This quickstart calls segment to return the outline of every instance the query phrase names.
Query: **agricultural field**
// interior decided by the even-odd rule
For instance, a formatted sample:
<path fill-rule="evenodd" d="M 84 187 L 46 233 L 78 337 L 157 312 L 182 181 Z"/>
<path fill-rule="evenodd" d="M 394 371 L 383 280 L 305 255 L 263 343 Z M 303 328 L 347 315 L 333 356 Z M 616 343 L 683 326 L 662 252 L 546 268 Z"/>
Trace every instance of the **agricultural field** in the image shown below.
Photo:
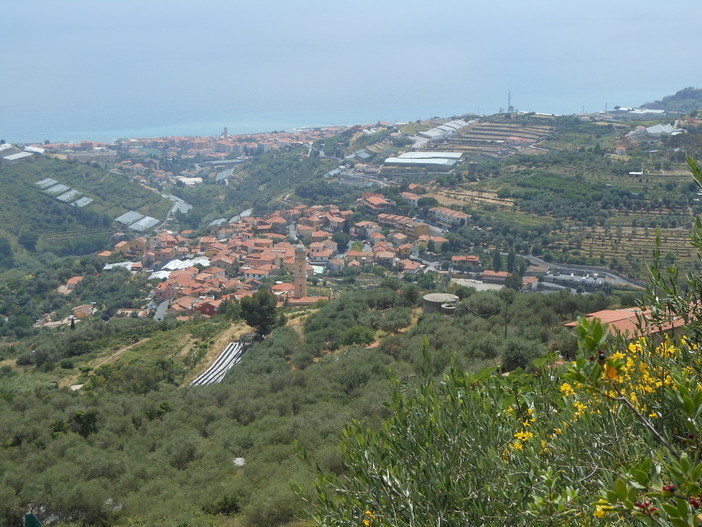
<path fill-rule="evenodd" d="M 461 130 L 456 136 L 449 138 L 442 144 L 440 148 L 454 151 L 458 151 L 477 156 L 481 155 L 495 158 L 504 157 L 518 152 L 523 148 L 528 147 L 544 139 L 553 132 L 553 127 L 543 124 L 515 123 L 479 122 Z"/>
<path fill-rule="evenodd" d="M 434 198 L 444 206 L 460 209 L 473 215 L 475 226 L 483 230 L 482 234 L 462 233 L 465 242 L 506 252 L 511 246 L 523 254 L 530 253 L 557 262 L 606 266 L 635 278 L 645 279 L 655 245 L 657 229 L 660 229 L 660 252 L 666 264 L 676 263 L 685 273 L 699 266 L 690 245 L 688 233 L 694 216 L 702 212 L 702 198 L 685 165 L 644 153 L 627 162 L 609 159 L 590 145 L 590 150 L 547 154 L 536 159 L 520 155 L 503 160 L 490 174 L 483 173 L 479 181 L 437 184 L 429 187 L 426 196 Z M 588 145 L 596 144 L 592 137 Z"/>
<path fill-rule="evenodd" d="M 466 205 L 478 207 L 488 205 L 495 206 L 499 208 L 514 209 L 514 200 L 507 198 L 502 198 L 498 197 L 497 192 L 477 189 L 473 190 L 469 188 L 457 188 L 455 189 L 438 189 L 434 192 L 426 194 L 427 197 L 432 197 L 436 199 L 444 206 L 449 206 L 456 205 L 461 207 Z"/>
<path fill-rule="evenodd" d="M 597 226 L 566 229 L 555 232 L 560 239 L 548 247 L 555 260 L 564 259 L 576 262 L 580 260 L 584 263 L 606 266 L 629 276 L 643 278 L 647 273 L 647 265 L 651 263 L 657 235 L 660 234 L 660 253 L 666 266 L 675 263 L 685 272 L 700 266 L 690 242 L 689 227 L 659 229 L 623 227 Z"/>

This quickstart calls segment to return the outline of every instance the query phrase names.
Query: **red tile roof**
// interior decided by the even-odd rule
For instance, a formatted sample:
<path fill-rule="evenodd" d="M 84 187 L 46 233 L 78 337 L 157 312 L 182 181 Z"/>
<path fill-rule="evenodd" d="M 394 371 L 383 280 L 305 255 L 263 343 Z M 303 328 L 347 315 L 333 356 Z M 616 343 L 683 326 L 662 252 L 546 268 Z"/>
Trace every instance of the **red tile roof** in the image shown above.
<path fill-rule="evenodd" d="M 604 310 L 588 314 L 586 318 L 590 320 L 597 318 L 603 323 L 608 324 L 610 332 L 615 335 L 619 333 L 630 338 L 641 336 L 657 334 L 661 331 L 667 331 L 684 325 L 684 320 L 680 319 L 666 322 L 660 327 L 654 325 L 651 316 L 651 310 L 642 310 L 638 308 L 625 308 L 627 309 L 608 310 Z M 578 325 L 578 321 L 573 321 L 565 324 L 566 327 L 574 327 Z"/>

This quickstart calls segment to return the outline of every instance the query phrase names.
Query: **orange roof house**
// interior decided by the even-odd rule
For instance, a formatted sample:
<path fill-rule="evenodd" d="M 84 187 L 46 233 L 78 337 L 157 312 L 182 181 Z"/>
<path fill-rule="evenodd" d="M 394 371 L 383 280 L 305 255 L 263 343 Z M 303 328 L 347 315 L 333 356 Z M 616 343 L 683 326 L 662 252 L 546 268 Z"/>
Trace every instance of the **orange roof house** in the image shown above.
<path fill-rule="evenodd" d="M 651 315 L 651 310 L 642 310 L 638 308 L 624 308 L 626 309 L 604 310 L 588 314 L 586 318 L 590 320 L 597 318 L 603 323 L 607 324 L 610 332 L 614 335 L 620 335 L 626 338 L 631 339 L 643 336 L 650 336 L 662 333 L 667 333 L 672 331 L 676 328 L 684 326 L 684 319 L 678 319 L 664 322 L 662 325 L 656 325 Z M 577 320 L 565 324 L 566 327 L 576 327 L 578 324 Z"/>
<path fill-rule="evenodd" d="M 219 300 L 213 299 L 205 299 L 196 304 L 196 309 L 206 316 L 213 316 L 218 313 L 221 306 L 224 300 L 220 299 Z"/>
<path fill-rule="evenodd" d="M 461 264 L 459 263 L 480 264 L 480 258 L 475 255 L 454 255 L 451 259 L 452 263 Z"/>
<path fill-rule="evenodd" d="M 425 266 L 419 262 L 407 259 L 405 259 L 398 262 L 398 266 L 401 267 L 403 274 L 416 274 L 420 272 Z"/>
<path fill-rule="evenodd" d="M 506 271 L 500 271 L 484 270 L 481 275 L 481 278 L 483 282 L 499 284 L 504 284 L 510 273 Z"/>
<path fill-rule="evenodd" d="M 331 234 L 325 231 L 319 230 L 317 230 L 312 233 L 311 237 L 313 242 L 320 242 L 331 238 Z"/>
<path fill-rule="evenodd" d="M 275 283 L 271 288 L 272 292 L 276 295 L 286 294 L 291 293 L 294 289 L 294 284 L 285 282 Z"/>
<path fill-rule="evenodd" d="M 84 277 L 82 276 L 76 276 L 69 279 L 68 280 L 66 286 L 67 291 L 71 291 L 82 281 Z"/>
<path fill-rule="evenodd" d="M 397 248 L 397 253 L 398 257 L 409 257 L 414 249 L 414 245 L 410 243 L 406 243 L 399 245 Z"/>
<path fill-rule="evenodd" d="M 304 297 L 298 298 L 294 298 L 291 296 L 286 296 L 285 304 L 291 307 L 297 307 L 308 306 L 313 305 L 320 301 L 326 301 L 330 298 L 326 296 Z"/>
<path fill-rule="evenodd" d="M 128 241 L 121 241 L 116 244 L 115 244 L 114 248 L 116 253 L 125 254 L 129 251 L 130 247 L 130 245 Z"/>
<path fill-rule="evenodd" d="M 358 203 L 371 211 L 376 211 L 385 210 L 391 207 L 395 203 L 392 201 L 387 199 L 383 196 L 379 194 L 363 193 L 363 196 L 357 200 Z"/>
<path fill-rule="evenodd" d="M 268 221 L 271 226 L 271 231 L 279 233 L 285 233 L 287 229 L 287 221 L 283 217 L 279 216 L 274 216 L 270 218 L 269 217 Z"/>
<path fill-rule="evenodd" d="M 408 236 L 400 232 L 395 232 L 390 235 L 390 241 L 397 246 L 401 245 L 407 242 L 409 238 L 408 237 Z"/>
<path fill-rule="evenodd" d="M 535 276 L 525 276 L 522 280 L 522 291 L 536 291 L 538 287 L 538 278 Z"/>

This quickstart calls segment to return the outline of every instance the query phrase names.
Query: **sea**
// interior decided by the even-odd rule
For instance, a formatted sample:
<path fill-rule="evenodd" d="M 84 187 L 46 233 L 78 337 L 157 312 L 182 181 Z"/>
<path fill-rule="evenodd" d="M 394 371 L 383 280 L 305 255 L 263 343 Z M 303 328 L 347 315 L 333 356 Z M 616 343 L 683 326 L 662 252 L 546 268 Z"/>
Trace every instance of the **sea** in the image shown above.
<path fill-rule="evenodd" d="M 602 112 L 615 106 L 637 106 L 669 95 L 685 86 L 674 87 L 658 89 L 635 88 L 630 91 L 618 89 L 610 90 L 618 95 L 611 101 L 595 100 L 597 96 L 552 96 L 548 94 L 532 93 L 529 102 L 519 106 L 521 92 L 505 89 L 501 101 L 492 90 L 483 97 L 479 95 L 468 98 L 454 97 L 452 101 L 445 97 L 429 98 L 421 102 L 399 101 L 404 104 L 377 104 L 367 108 L 357 102 L 349 107 L 337 106 L 320 108 L 314 104 L 278 107 L 273 111 L 265 107 L 265 100 L 259 108 L 245 108 L 229 111 L 220 107 L 221 101 L 213 101 L 212 108 L 200 106 L 196 109 L 154 107 L 146 112 L 142 104 L 132 108 L 128 103 L 112 108 L 103 108 L 98 111 L 66 111 L 59 106 L 36 113 L 24 112 L 16 117 L 6 116 L 0 123 L 0 138 L 10 143 L 77 142 L 88 140 L 110 143 L 122 138 L 135 138 L 181 136 L 218 136 L 226 127 L 229 134 L 251 134 L 331 126 L 371 125 L 380 122 L 403 123 L 435 117 L 444 118 L 466 115 L 491 115 L 503 110 L 510 102 L 516 110 L 561 115 Z"/>

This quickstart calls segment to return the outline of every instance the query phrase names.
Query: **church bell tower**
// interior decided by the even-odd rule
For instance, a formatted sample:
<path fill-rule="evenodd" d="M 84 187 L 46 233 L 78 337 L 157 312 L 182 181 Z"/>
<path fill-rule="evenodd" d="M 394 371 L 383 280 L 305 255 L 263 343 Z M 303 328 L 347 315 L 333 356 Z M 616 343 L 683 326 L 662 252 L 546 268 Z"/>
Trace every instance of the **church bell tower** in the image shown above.
<path fill-rule="evenodd" d="M 307 266 L 306 251 L 303 244 L 299 243 L 295 248 L 294 271 L 294 283 L 293 298 L 300 298 L 307 297 Z"/>

